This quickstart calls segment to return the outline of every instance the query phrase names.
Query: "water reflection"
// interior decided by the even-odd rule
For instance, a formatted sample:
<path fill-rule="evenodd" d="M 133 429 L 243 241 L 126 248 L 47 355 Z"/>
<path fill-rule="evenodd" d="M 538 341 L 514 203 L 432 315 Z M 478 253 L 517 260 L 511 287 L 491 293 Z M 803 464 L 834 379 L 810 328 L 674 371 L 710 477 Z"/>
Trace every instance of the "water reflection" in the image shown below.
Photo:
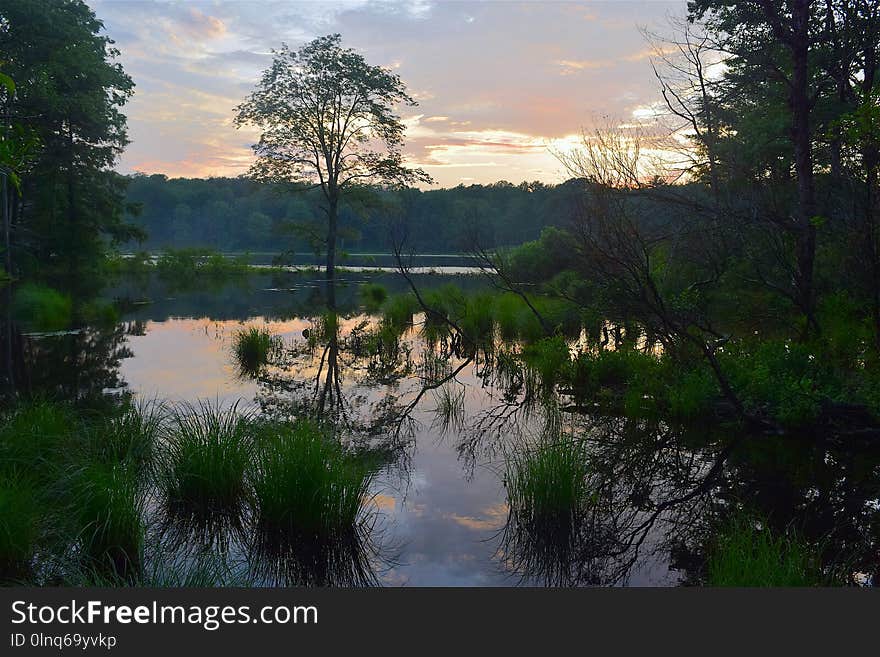
<path fill-rule="evenodd" d="M 265 274 L 213 291 L 169 291 L 155 280 L 121 283 L 112 294 L 133 301 L 151 298 L 154 303 L 130 305 L 124 321 L 51 336 L 24 335 L 8 316 L 0 324 L 6 388 L 82 401 L 131 388 L 135 393 L 181 400 L 255 401 L 265 415 L 282 418 L 309 416 L 333 419 L 348 446 L 374 458 L 379 472 L 371 492 L 378 501 L 357 532 L 332 541 L 288 540 L 259 532 L 246 506 L 236 513 L 204 515 L 151 500 L 149 544 L 189 559 L 219 558 L 248 581 L 264 585 L 481 584 L 520 583 L 557 586 L 698 583 L 704 575 L 706 549 L 723 519 L 742 509 L 755 510 L 780 530 L 792 526 L 821 548 L 823 564 L 853 580 L 880 582 L 880 446 L 853 438 L 750 436 L 715 425 L 689 429 L 657 421 L 600 416 L 578 407 L 544 374 L 524 364 L 516 344 L 500 342 L 477 347 L 418 312 L 403 327 L 360 312 L 356 278 L 330 289 L 306 276 Z M 552 440 L 572 441 L 583 459 L 584 503 L 576 515 L 547 524 L 510 499 L 504 479 L 512 462 Z M 266 326 L 284 345 L 251 375 L 242 378 L 231 357 L 231 336 L 244 325 Z M 596 342 L 626 339 L 603 325 L 596 329 Z"/>

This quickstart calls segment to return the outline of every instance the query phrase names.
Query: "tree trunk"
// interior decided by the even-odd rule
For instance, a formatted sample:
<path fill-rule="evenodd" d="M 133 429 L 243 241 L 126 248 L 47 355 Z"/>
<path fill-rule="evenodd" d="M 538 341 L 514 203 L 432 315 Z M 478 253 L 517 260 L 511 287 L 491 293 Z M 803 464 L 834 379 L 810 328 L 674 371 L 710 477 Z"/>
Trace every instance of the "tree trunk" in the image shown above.
<path fill-rule="evenodd" d="M 791 46 L 793 70 L 789 100 L 792 117 L 792 139 L 797 179 L 798 203 L 796 218 L 797 254 L 797 278 L 796 282 L 798 299 L 810 330 L 818 330 L 815 318 L 815 304 L 813 284 L 816 243 L 816 226 L 814 222 L 816 207 L 810 129 L 810 111 L 811 107 L 808 90 L 809 78 L 809 28 L 810 0 L 796 0 L 793 4 L 792 15 L 793 21 Z"/>
<path fill-rule="evenodd" d="M 328 214 L 328 229 L 326 249 L 327 249 L 326 274 L 327 281 L 333 281 L 335 277 L 335 269 L 338 213 L 338 195 L 335 191 L 331 190 L 329 201 Z"/>
<path fill-rule="evenodd" d="M 12 261 L 10 231 L 10 197 L 8 187 L 8 174 L 2 173 L 2 202 L 2 216 L 4 236 L 4 246 L 5 250 L 4 257 L 4 262 L 7 275 L 12 277 Z"/>

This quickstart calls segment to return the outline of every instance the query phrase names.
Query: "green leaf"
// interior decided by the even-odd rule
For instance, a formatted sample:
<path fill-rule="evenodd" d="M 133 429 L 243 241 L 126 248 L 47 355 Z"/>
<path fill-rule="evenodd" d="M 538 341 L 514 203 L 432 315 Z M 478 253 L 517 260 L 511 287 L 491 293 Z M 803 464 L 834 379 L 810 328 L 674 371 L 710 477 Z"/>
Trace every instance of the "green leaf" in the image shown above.
<path fill-rule="evenodd" d="M 7 91 L 10 95 L 15 93 L 15 84 L 12 78 L 7 75 L 0 72 L 0 83 Z"/>

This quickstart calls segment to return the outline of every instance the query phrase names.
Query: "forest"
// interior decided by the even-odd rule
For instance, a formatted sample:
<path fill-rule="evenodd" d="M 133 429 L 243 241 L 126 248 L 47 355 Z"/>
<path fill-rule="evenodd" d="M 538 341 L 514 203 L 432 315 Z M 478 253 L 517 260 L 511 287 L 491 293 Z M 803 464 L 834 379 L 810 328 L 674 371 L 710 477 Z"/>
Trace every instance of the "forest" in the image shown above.
<path fill-rule="evenodd" d="M 485 550 L 460 560 L 481 565 L 468 583 L 496 582 L 564 586 L 627 584 L 648 569 L 649 583 L 748 586 L 863 586 L 880 580 L 880 5 L 850 0 L 692 1 L 666 37 L 649 34 L 661 121 L 586 126 L 575 149 L 556 154 L 566 181 L 481 184 L 431 190 L 431 177 L 404 158 L 406 128 L 399 112 L 417 102 L 395 71 L 370 64 L 337 33 L 279 50 L 229 120 L 259 130 L 252 167 L 239 178 L 192 179 L 120 174 L 112 168 L 129 142 L 124 107 L 135 88 L 95 13 L 82 0 L 0 0 L 0 100 L 5 284 L 2 328 L 3 416 L 0 426 L 0 575 L 4 582 L 49 585 L 378 585 L 416 579 L 379 545 L 376 517 L 405 507 L 403 496 L 378 504 L 425 472 L 457 474 L 444 482 L 461 508 L 433 510 L 430 485 L 408 522 L 425 529 L 411 543 L 428 545 L 410 561 L 435 565 L 425 583 L 462 583 L 448 566 L 454 549 Z M 472 263 L 465 274 L 418 271 L 418 256 L 466 253 Z M 347 251 L 392 254 L 394 272 L 345 270 Z M 303 253 L 318 254 L 325 264 L 306 273 L 287 266 Z M 277 254 L 273 269 L 252 267 L 245 252 Z M 430 552 L 463 528 L 475 532 L 439 556 Z M 471 509 L 465 489 L 486 497 Z"/>
<path fill-rule="evenodd" d="M 320 191 L 297 192 L 245 179 L 221 178 L 197 179 L 169 179 L 161 175 L 135 175 L 128 180 L 126 201 L 139 209 L 129 222 L 143 231 L 147 240 L 130 242 L 125 248 L 161 249 L 165 247 L 201 247 L 230 252 L 277 252 L 280 243 L 293 253 L 322 251 L 324 238 L 319 229 L 322 217 Z M 514 245 L 537 239 L 545 225 L 562 226 L 570 215 L 571 197 L 578 192 L 569 185 L 549 185 L 538 182 L 515 184 L 503 181 L 490 185 L 473 185 L 425 191 L 409 188 L 404 202 L 394 190 L 364 190 L 341 211 L 340 249 L 355 252 L 390 252 L 391 226 L 399 220 L 401 204 L 405 202 L 413 247 L 422 253 L 458 253 L 470 250 L 476 237 L 489 248 Z"/>

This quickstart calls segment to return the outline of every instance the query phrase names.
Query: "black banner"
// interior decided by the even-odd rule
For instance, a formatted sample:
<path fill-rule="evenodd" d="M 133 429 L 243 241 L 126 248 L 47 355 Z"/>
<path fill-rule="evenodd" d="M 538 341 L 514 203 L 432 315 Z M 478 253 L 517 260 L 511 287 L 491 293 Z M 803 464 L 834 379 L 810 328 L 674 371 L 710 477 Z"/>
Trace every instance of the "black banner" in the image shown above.
<path fill-rule="evenodd" d="M 470 654 L 478 650 L 561 651 L 563 646 L 575 646 L 578 652 L 597 650 L 620 652 L 671 650 L 678 652 L 728 652 L 734 648 L 761 654 L 772 648 L 789 653 L 799 648 L 839 655 L 848 648 L 871 646 L 880 603 L 877 591 L 817 589 L 813 590 L 607 589 L 573 590 L 519 589 L 52 589 L 11 588 L 2 590 L 3 622 L 2 655 L 22 655 L 38 653 L 140 655 L 180 654 L 189 649 L 210 650 L 212 655 L 249 655 L 278 650 L 288 654 L 305 650 L 335 653 L 343 648 L 395 654 L 443 650 Z"/>

